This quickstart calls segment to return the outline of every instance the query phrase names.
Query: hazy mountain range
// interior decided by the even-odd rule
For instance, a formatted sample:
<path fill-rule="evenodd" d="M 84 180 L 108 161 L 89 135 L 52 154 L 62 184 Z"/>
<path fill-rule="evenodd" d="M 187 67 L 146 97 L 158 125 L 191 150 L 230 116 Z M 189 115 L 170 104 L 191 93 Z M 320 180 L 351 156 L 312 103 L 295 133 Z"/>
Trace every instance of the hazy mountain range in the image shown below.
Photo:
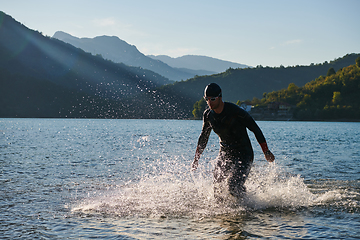
<path fill-rule="evenodd" d="M 196 75 L 210 75 L 216 73 L 222 72 L 230 67 L 235 68 L 239 68 L 248 67 L 245 65 L 239 64 L 204 56 L 186 56 L 174 59 L 166 56 L 146 56 L 137 49 L 136 46 L 131 45 L 115 36 L 100 36 L 93 38 L 79 38 L 58 30 L 53 36 L 53 37 L 70 44 L 94 55 L 99 54 L 104 58 L 119 63 L 123 63 L 130 66 L 141 67 L 155 72 L 171 80 L 177 81 L 184 80 L 194 77 Z"/>
<path fill-rule="evenodd" d="M 170 57 L 165 55 L 156 55 L 158 56 L 151 55 L 147 55 L 154 59 L 159 60 L 167 64 L 172 67 L 179 68 L 191 69 L 195 70 L 200 69 L 205 70 L 211 72 L 218 73 L 223 72 L 230 68 L 246 68 L 251 67 L 246 65 L 218 59 L 210 57 L 205 56 L 191 55 L 187 55 L 175 58 Z"/>
<path fill-rule="evenodd" d="M 155 88 L 172 82 L 168 79 L 150 70 L 138 67 L 133 67 L 103 59 L 100 55 L 95 56 L 71 45 L 54 38 L 45 37 L 39 32 L 29 29 L 4 13 L 0 11 L 0 117 L 70 117 L 111 118 L 167 118 L 172 114 L 167 113 L 168 109 L 178 115 L 170 118 L 178 118 L 179 113 L 183 112 L 180 105 L 176 103 L 170 108 L 169 100 L 156 94 Z"/>

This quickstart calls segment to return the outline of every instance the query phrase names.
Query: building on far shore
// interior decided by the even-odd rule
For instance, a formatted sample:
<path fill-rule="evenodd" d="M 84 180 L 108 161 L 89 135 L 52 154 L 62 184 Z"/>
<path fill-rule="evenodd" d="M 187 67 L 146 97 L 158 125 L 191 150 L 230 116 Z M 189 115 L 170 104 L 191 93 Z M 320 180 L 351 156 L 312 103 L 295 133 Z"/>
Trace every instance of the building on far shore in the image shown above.
<path fill-rule="evenodd" d="M 248 112 L 250 112 L 253 107 L 251 103 L 249 102 L 242 102 L 240 105 L 240 107 L 247 111 Z"/>
<path fill-rule="evenodd" d="M 292 120 L 293 118 L 293 111 L 295 108 L 295 106 L 289 104 L 284 102 L 272 102 L 267 105 L 268 106 L 260 107 L 252 107 L 252 109 L 251 114 L 254 119 L 259 120 Z"/>

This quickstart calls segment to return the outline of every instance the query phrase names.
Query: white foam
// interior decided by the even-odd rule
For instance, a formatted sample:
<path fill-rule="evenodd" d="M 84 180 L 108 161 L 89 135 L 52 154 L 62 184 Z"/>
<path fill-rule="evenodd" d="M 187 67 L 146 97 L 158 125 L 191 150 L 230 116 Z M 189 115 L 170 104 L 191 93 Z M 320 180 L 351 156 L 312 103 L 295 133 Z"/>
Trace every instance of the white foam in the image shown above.
<path fill-rule="evenodd" d="M 130 182 L 111 190 L 102 192 L 94 197 L 85 198 L 82 202 L 77 204 L 72 209 L 73 212 L 96 212 L 104 214 L 114 214 L 120 216 L 151 216 L 155 217 L 172 216 L 211 216 L 221 214 L 239 213 L 250 210 L 250 211 L 269 208 L 296 208 L 305 207 L 322 202 L 327 201 L 332 198 L 340 198 L 341 196 L 332 192 L 325 193 L 319 196 L 310 192 L 302 177 L 298 175 L 294 176 L 289 174 L 278 166 L 274 164 L 266 164 L 262 166 L 254 166 L 246 183 L 247 193 L 240 205 L 230 201 L 225 204 L 217 204 L 213 195 L 212 175 L 210 171 L 204 172 L 199 171 L 194 172 L 190 172 L 185 168 L 179 168 L 187 170 L 166 172 L 156 175 L 152 175 L 148 174 L 142 177 L 140 181 L 136 182 Z"/>
<path fill-rule="evenodd" d="M 338 190 L 332 190 L 319 195 L 315 200 L 314 202 L 320 204 L 322 204 L 335 201 L 340 201 L 342 199 L 342 195 L 340 191 Z"/>
<path fill-rule="evenodd" d="M 252 171 L 246 183 L 246 186 L 248 191 L 246 204 L 250 207 L 256 209 L 270 208 L 274 207 L 281 208 L 293 208 L 304 207 L 312 205 L 316 196 L 308 189 L 300 175 L 293 176 L 285 172 L 278 166 L 273 163 L 269 165 L 258 168 Z"/>

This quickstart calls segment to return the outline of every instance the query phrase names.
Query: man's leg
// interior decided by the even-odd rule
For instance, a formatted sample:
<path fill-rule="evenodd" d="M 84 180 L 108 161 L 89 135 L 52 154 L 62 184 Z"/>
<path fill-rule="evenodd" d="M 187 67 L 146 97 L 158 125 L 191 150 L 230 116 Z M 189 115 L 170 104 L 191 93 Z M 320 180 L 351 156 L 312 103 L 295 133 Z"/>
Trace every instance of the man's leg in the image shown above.
<path fill-rule="evenodd" d="M 252 163 L 252 158 L 251 156 L 247 156 L 240 159 L 235 159 L 231 173 L 230 172 L 228 182 L 229 190 L 230 194 L 239 199 L 243 198 L 244 195 L 246 191 L 245 182 L 248 176 L 251 169 Z"/>
<path fill-rule="evenodd" d="M 229 190 L 228 183 L 229 175 L 231 172 L 232 166 L 232 162 L 224 152 L 220 152 L 217 158 L 217 162 L 216 162 L 213 174 L 214 178 L 213 180 L 214 188 L 214 196 L 217 202 L 223 202 L 228 198 L 230 193 Z"/>

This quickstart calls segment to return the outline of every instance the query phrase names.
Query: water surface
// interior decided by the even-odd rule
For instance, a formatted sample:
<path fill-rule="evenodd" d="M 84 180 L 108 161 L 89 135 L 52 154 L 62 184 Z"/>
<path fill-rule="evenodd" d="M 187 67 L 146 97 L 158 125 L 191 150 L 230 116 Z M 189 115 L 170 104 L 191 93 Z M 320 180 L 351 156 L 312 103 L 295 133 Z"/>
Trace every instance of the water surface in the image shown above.
<path fill-rule="evenodd" d="M 218 148 L 218 139 L 213 132 L 207 147 L 201 158 L 198 171 L 191 173 L 190 168 L 201 127 L 202 121 L 168 120 L 103 120 L 57 119 L 0 119 L 0 202 L 1 214 L 0 233 L 4 238 L 13 239 L 46 238 L 53 239 L 86 239 L 90 238 L 147 239 L 255 239 L 262 238 L 275 239 L 318 238 L 335 239 L 357 239 L 360 234 L 360 166 L 360 123 L 292 122 L 258 122 L 276 158 L 275 163 L 270 164 L 265 161 L 260 147 L 250 131 L 255 154 L 254 165 L 246 185 L 249 192 L 241 203 L 218 204 L 214 201 L 212 189 L 212 171 Z"/>

